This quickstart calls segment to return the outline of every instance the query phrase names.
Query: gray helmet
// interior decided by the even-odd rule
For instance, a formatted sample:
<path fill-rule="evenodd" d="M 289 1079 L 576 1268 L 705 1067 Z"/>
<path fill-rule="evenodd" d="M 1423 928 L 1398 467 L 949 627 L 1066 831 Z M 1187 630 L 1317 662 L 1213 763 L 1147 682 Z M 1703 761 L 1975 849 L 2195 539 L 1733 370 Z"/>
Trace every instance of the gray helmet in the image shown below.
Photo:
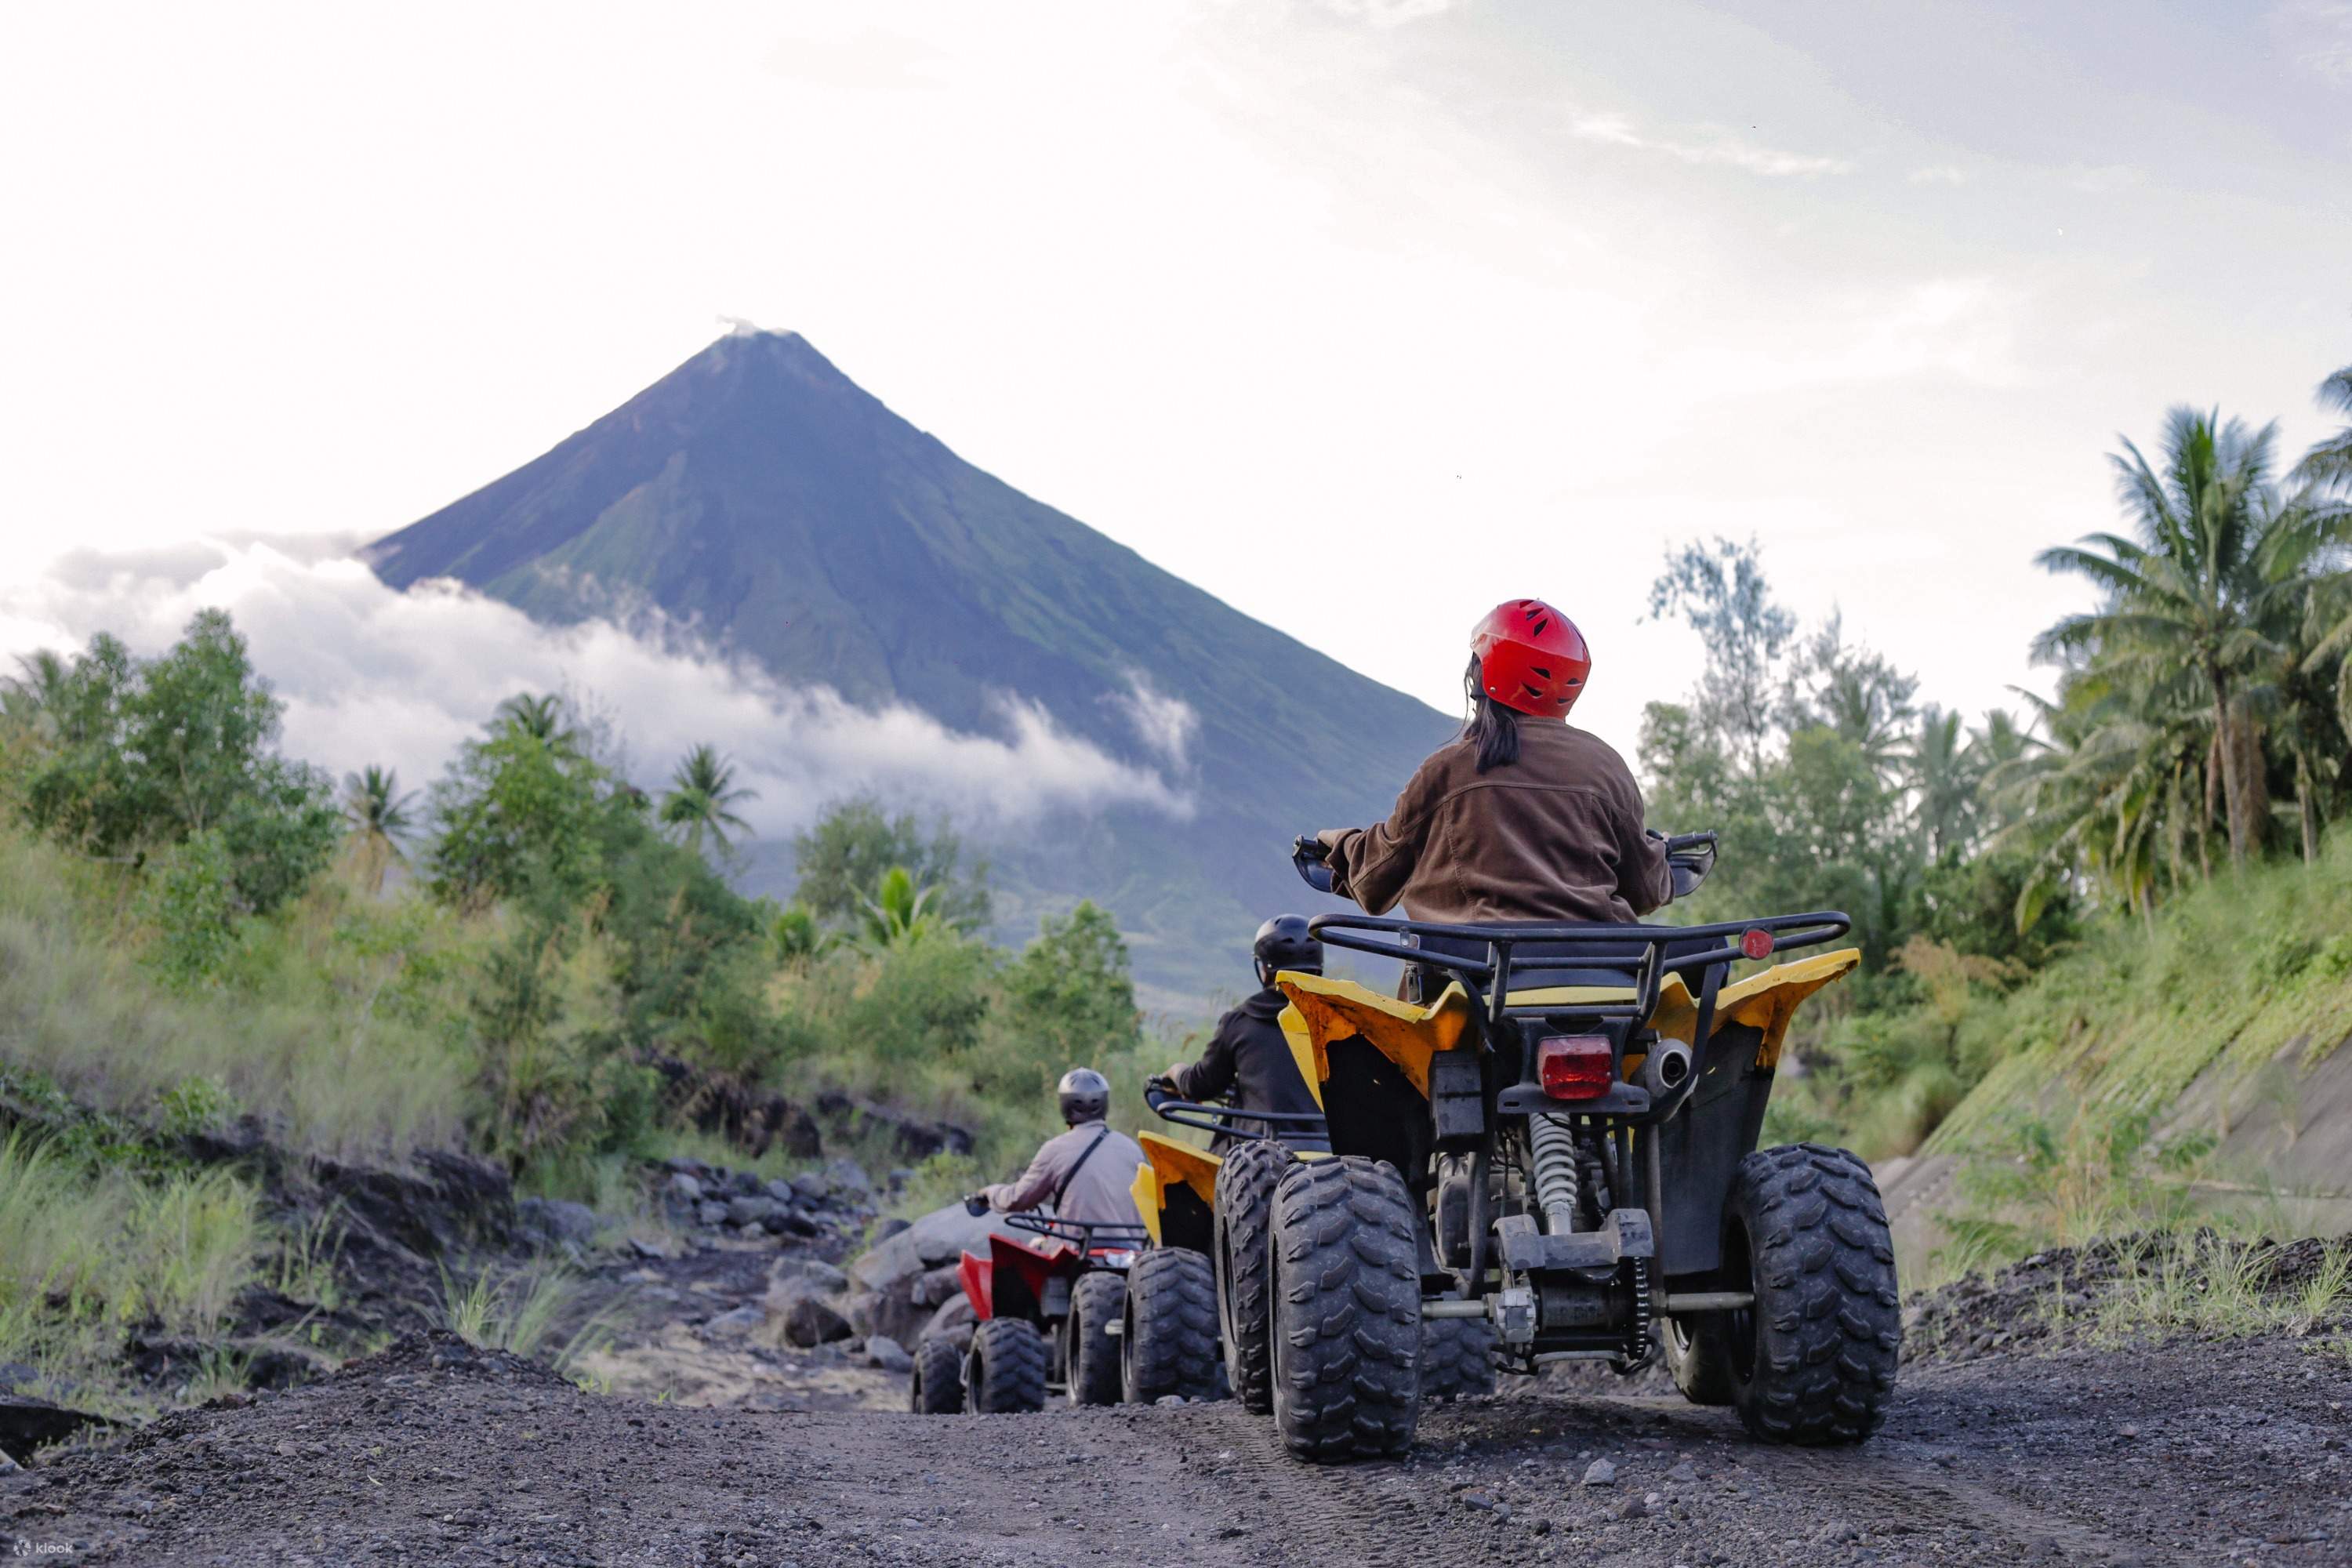
<path fill-rule="evenodd" d="M 1060 1078 L 1057 1088 L 1060 1112 L 1066 1125 L 1075 1126 L 1106 1118 L 1108 1108 L 1110 1087 L 1106 1078 L 1095 1069 L 1075 1067 Z"/>
<path fill-rule="evenodd" d="M 1307 917 L 1286 913 L 1267 920 L 1257 931 L 1254 942 L 1254 958 L 1260 984 L 1270 986 L 1277 971 L 1287 970 L 1320 974 L 1324 965 L 1324 945 L 1309 932 Z"/>

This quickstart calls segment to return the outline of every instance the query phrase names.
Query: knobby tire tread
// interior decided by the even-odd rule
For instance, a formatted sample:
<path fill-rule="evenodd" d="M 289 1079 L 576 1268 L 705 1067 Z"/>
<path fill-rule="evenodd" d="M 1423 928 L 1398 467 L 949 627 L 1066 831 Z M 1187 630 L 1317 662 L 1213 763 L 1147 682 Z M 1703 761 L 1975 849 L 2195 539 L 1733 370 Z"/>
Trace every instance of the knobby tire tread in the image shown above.
<path fill-rule="evenodd" d="M 1416 1226 L 1420 1223 L 1402 1176 L 1384 1162 L 1351 1156 L 1298 1163 L 1286 1173 L 1276 1192 L 1273 1222 L 1274 1285 L 1274 1412 L 1279 1436 L 1293 1454 L 1326 1464 L 1402 1453 L 1411 1446 L 1417 1423 L 1423 1331 Z"/>

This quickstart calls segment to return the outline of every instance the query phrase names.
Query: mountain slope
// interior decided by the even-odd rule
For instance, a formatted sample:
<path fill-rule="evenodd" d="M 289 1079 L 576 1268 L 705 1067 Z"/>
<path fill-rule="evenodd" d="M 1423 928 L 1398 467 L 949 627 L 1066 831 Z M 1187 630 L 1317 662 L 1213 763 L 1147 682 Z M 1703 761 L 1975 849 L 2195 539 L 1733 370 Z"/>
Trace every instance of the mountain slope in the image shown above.
<path fill-rule="evenodd" d="M 370 557 L 392 585 L 454 576 L 555 623 L 652 606 L 797 685 L 826 684 L 861 706 L 903 701 L 962 731 L 998 731 L 1006 693 L 1043 705 L 1059 724 L 1117 757 L 1163 769 L 1198 802 L 1189 821 L 1131 807 L 1045 826 L 1028 837 L 993 846 L 1012 916 L 1025 931 L 1039 909 L 1089 895 L 1110 906 L 1135 938 L 1139 975 L 1164 990 L 1201 996 L 1238 984 L 1249 930 L 1265 914 L 1304 900 L 1283 853 L 1292 832 L 1383 815 L 1411 768 L 1449 731 L 1446 718 L 1239 613 L 1125 548 L 971 466 L 864 392 L 795 333 L 725 337 L 623 406 L 526 466 L 377 544 Z M 1197 723 L 1178 760 L 1137 713 L 1137 686 L 1188 705 Z M 771 859 L 755 880 L 782 879 Z"/>

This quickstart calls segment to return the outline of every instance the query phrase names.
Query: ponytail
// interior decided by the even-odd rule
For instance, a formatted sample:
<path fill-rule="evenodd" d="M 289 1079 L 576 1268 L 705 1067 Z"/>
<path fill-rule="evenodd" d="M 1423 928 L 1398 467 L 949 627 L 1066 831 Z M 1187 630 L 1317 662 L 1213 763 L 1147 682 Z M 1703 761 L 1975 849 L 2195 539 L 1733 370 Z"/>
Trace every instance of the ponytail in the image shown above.
<path fill-rule="evenodd" d="M 1517 713 L 1490 698 L 1484 690 L 1479 659 L 1474 654 L 1465 671 L 1465 685 L 1469 712 L 1461 736 L 1474 743 L 1476 754 L 1476 772 L 1482 775 L 1496 767 L 1517 764 L 1520 756 L 1520 738 Z"/>

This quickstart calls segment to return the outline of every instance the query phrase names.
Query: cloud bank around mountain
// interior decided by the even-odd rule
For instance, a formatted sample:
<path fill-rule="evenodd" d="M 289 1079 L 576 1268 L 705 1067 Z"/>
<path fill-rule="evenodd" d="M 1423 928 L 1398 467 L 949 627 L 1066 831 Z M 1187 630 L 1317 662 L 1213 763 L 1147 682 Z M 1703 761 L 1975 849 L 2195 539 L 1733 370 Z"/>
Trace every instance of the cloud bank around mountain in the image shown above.
<path fill-rule="evenodd" d="M 959 732 L 908 707 L 863 711 L 825 688 L 793 688 L 654 623 L 545 627 L 512 607 L 452 584 L 425 584 L 405 594 L 388 589 L 352 552 L 355 540 L 221 538 L 146 551 L 68 552 L 37 580 L 0 588 L 0 656 L 47 647 L 79 650 L 98 631 L 112 632 L 142 654 L 162 650 L 202 606 L 226 607 L 248 639 L 255 664 L 286 702 L 284 751 L 341 773 L 374 762 L 397 767 L 404 786 L 431 781 L 505 698 L 520 690 L 564 692 L 612 730 L 622 769 L 640 786 L 659 788 L 676 757 L 706 740 L 735 757 L 741 781 L 760 794 L 742 812 L 762 837 L 790 834 L 833 800 L 865 790 L 984 831 L 1124 805 L 1189 817 L 1193 799 L 1158 770 L 1113 756 L 1064 729 L 1045 709 L 1012 692 L 999 700 L 997 733 Z M 1179 700 L 1150 692 L 1138 728 L 1154 754 L 1181 770 L 1192 715 Z"/>

